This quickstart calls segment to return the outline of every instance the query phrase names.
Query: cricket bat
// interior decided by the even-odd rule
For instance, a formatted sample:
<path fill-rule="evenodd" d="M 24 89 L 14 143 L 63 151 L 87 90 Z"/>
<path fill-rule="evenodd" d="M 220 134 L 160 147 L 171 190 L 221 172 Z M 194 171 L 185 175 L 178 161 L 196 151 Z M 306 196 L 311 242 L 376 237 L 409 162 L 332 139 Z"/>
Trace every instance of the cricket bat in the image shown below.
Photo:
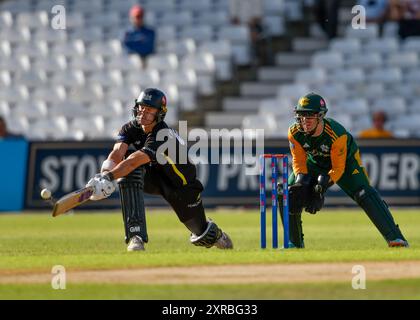
<path fill-rule="evenodd" d="M 62 197 L 54 204 L 52 216 L 55 217 L 60 215 L 88 201 L 90 197 L 94 191 L 94 187 L 90 186 L 72 192 Z"/>

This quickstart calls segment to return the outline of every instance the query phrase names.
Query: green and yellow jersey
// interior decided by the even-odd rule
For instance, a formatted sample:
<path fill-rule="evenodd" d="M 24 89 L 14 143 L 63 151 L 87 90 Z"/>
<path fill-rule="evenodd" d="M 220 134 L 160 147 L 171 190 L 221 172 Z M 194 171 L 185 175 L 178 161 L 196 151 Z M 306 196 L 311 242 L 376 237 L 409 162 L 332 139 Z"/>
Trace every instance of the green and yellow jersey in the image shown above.
<path fill-rule="evenodd" d="M 292 161 L 293 171 L 296 176 L 299 173 L 308 174 L 308 167 L 315 168 L 321 173 L 328 174 L 335 183 L 341 178 L 346 169 L 348 162 L 356 160 L 361 167 L 359 149 L 352 135 L 340 124 L 331 118 L 324 118 L 324 126 L 323 131 L 318 137 L 307 136 L 302 132 L 298 130 L 298 124 L 294 124 L 289 127 L 288 136 L 291 152 L 293 159 Z"/>

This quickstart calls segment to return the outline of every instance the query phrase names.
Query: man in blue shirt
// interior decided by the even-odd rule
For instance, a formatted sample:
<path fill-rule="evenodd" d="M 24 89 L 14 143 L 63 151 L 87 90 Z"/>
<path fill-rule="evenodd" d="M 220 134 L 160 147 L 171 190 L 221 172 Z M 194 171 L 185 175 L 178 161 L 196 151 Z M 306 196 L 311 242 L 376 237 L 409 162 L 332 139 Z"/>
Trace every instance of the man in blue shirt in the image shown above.
<path fill-rule="evenodd" d="M 144 58 L 154 52 L 155 42 L 155 31 L 151 29 L 144 26 L 144 12 L 143 8 L 139 5 L 134 5 L 130 11 L 130 19 L 133 25 L 133 29 L 126 31 L 124 36 L 123 43 L 129 53 L 135 53 L 139 55 Z"/>

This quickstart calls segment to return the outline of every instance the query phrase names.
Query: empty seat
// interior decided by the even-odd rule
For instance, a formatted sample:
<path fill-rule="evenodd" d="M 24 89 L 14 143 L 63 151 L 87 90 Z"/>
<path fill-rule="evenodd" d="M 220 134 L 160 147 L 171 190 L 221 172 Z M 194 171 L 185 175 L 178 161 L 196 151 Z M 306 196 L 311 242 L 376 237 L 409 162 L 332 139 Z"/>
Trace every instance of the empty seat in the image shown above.
<path fill-rule="evenodd" d="M 198 90 L 200 94 L 207 95 L 212 95 L 215 91 L 215 86 L 214 82 L 215 74 L 215 63 L 214 58 L 211 54 L 207 53 L 196 53 L 198 54 L 185 56 L 182 61 L 182 68 L 191 68 L 196 72 L 198 81 Z"/>
<path fill-rule="evenodd" d="M 113 57 L 120 56 L 123 52 L 122 46 L 120 40 L 111 40 L 109 41 L 104 41 L 106 42 L 101 41 L 92 43 L 89 48 L 88 53 L 91 55 L 99 55 L 112 58 Z"/>
<path fill-rule="evenodd" d="M 105 119 L 120 118 L 123 114 L 128 113 L 130 108 L 126 107 L 120 100 L 106 100 L 106 99 L 102 101 L 99 101 L 99 103 L 92 104 L 89 109 L 89 113 L 92 115 L 96 115 L 100 116 Z"/>
<path fill-rule="evenodd" d="M 373 39 L 367 42 L 364 46 L 364 50 L 367 52 L 376 52 L 384 54 L 388 54 L 396 52 L 399 50 L 399 46 L 398 41 L 396 38 L 382 38 L 378 39 Z"/>
<path fill-rule="evenodd" d="M 373 24 L 367 24 L 365 29 L 354 29 L 351 25 L 347 27 L 345 32 L 346 34 L 346 38 L 354 38 L 370 40 L 377 38 L 379 34 L 379 28 L 377 24 L 371 23 Z"/>
<path fill-rule="evenodd" d="M 209 11 L 199 12 L 197 18 L 200 23 L 206 25 L 213 27 L 220 27 L 220 26 L 229 24 L 229 14 L 227 11 L 223 11 L 217 10 L 219 11 Z"/>
<path fill-rule="evenodd" d="M 281 99 L 275 98 L 273 99 L 263 99 L 260 103 L 258 109 L 259 114 L 263 115 L 266 114 L 272 114 L 276 115 L 285 116 L 289 118 L 290 120 L 293 116 L 293 106 L 297 103 L 291 99 Z"/>
<path fill-rule="evenodd" d="M 198 81 L 196 74 L 193 69 L 183 69 L 176 72 L 169 72 L 163 75 L 162 79 L 164 84 L 175 84 L 178 88 L 179 94 L 182 98 L 180 100 L 180 105 L 181 109 L 186 110 L 193 110 L 197 107 L 196 102 L 196 95 L 197 91 Z"/>
<path fill-rule="evenodd" d="M 85 77 L 82 71 L 78 70 L 74 70 L 68 69 L 67 70 L 63 72 L 55 73 L 50 81 L 52 83 L 57 85 L 61 85 L 67 87 L 80 86 L 84 85 L 85 81 Z"/>
<path fill-rule="evenodd" d="M 5 57 L 2 59 L 0 59 L 0 69 L 2 70 L 6 70 L 14 73 L 17 72 L 27 71 L 31 68 L 30 60 L 28 56 L 21 56 L 17 57 L 15 56 L 11 56 L 9 57 Z"/>
<path fill-rule="evenodd" d="M 105 127 L 104 119 L 99 116 L 95 116 L 88 118 L 76 118 L 71 122 L 70 126 L 70 130 L 83 133 L 83 139 L 103 139 Z"/>
<path fill-rule="evenodd" d="M 74 12 L 72 13 L 66 13 L 66 28 L 74 28 L 72 29 L 79 28 L 83 28 L 85 24 L 84 18 L 82 14 L 78 12 Z"/>
<path fill-rule="evenodd" d="M 123 78 L 121 72 L 118 70 L 114 70 L 110 71 L 100 70 L 102 71 L 95 72 L 91 75 L 88 81 L 91 83 L 94 83 L 100 85 L 104 87 L 108 87 L 119 86 L 123 85 Z"/>
<path fill-rule="evenodd" d="M 220 39 L 215 41 L 205 42 L 200 46 L 198 51 L 205 53 L 210 53 L 214 56 L 215 60 L 216 68 L 216 78 L 219 80 L 226 81 L 232 79 L 232 48 L 229 41 Z"/>
<path fill-rule="evenodd" d="M 0 29 L 9 28 L 11 28 L 13 24 L 13 15 L 8 11 L 1 11 L 0 14 Z"/>
<path fill-rule="evenodd" d="M 47 79 L 45 72 L 41 71 L 21 71 L 23 72 L 18 72 L 15 77 L 15 82 L 16 84 L 20 84 L 28 87 L 33 88 L 46 83 Z"/>
<path fill-rule="evenodd" d="M 180 36 L 182 38 L 190 38 L 199 43 L 206 41 L 211 41 L 213 38 L 213 32 L 211 26 L 205 25 L 196 25 L 194 26 L 187 26 L 182 29 Z"/>
<path fill-rule="evenodd" d="M 351 55 L 355 53 L 359 53 L 361 51 L 362 45 L 361 47 L 361 42 L 359 39 L 349 38 L 345 38 L 343 39 L 335 39 L 331 40 L 330 49 L 331 51 L 335 52 L 339 52 L 343 54 Z"/>
<path fill-rule="evenodd" d="M 418 132 L 418 128 L 420 121 L 420 116 L 419 114 L 415 115 L 411 114 L 412 115 L 399 114 L 401 115 L 396 115 L 396 118 L 391 120 L 390 125 L 392 129 L 392 130 L 396 130 L 403 129 L 410 131 L 414 131 Z"/>
<path fill-rule="evenodd" d="M 54 117 L 63 116 L 67 118 L 65 119 L 72 119 L 78 117 L 85 117 L 89 118 L 89 109 L 83 105 L 72 101 L 67 100 L 63 103 L 56 103 L 50 107 L 50 114 Z"/>
<path fill-rule="evenodd" d="M 31 96 L 36 100 L 40 100 L 49 103 L 53 104 L 60 103 L 64 101 L 66 97 L 66 93 L 64 87 L 60 86 L 40 86 L 36 88 L 35 89 Z"/>
<path fill-rule="evenodd" d="M 92 72 L 101 70 L 104 66 L 104 64 L 103 59 L 99 56 L 74 56 L 76 57 L 72 57 L 70 64 L 71 68 L 81 70 L 85 72 Z"/>
<path fill-rule="evenodd" d="M 13 28 L 5 28 L 0 30 L 0 39 L 9 41 L 10 42 L 15 44 L 25 42 L 27 42 L 31 40 L 31 34 L 29 28 L 25 27 L 23 27 L 19 29 Z"/>
<path fill-rule="evenodd" d="M 352 68 L 350 69 L 338 69 L 333 72 L 330 78 L 331 81 L 336 82 L 352 85 L 362 84 L 365 78 L 365 75 L 361 69 L 357 68 Z"/>
<path fill-rule="evenodd" d="M 94 27 L 107 27 L 118 26 L 120 22 L 120 16 L 118 12 L 105 12 L 107 13 L 102 13 L 98 15 L 94 15 L 85 21 L 85 26 L 86 24 L 87 28 Z"/>
<path fill-rule="evenodd" d="M 334 120 L 336 121 L 346 128 L 347 130 L 352 131 L 353 127 L 353 123 L 352 119 L 350 115 L 341 113 L 342 114 L 337 114 L 334 116 Z"/>
<path fill-rule="evenodd" d="M 217 37 L 219 39 L 225 39 L 230 41 L 232 45 L 232 49 L 233 57 L 235 64 L 242 65 L 246 65 L 250 64 L 251 60 L 250 45 L 250 36 L 249 29 L 245 26 L 233 26 L 222 26 L 219 31 Z"/>
<path fill-rule="evenodd" d="M 176 0 L 157 0 L 153 1 L 147 1 L 142 5 L 145 7 L 146 11 L 175 11 L 176 4 Z"/>
<path fill-rule="evenodd" d="M 0 101 L 2 101 L 14 103 L 19 103 L 23 101 L 27 101 L 29 98 L 29 92 L 27 88 L 26 87 L 19 84 L 11 87 L 0 87 Z"/>
<path fill-rule="evenodd" d="M 67 68 L 67 62 L 64 56 L 62 55 L 58 55 L 56 56 L 50 57 L 42 59 L 37 59 L 32 66 L 32 69 L 40 71 L 44 71 L 48 73 L 52 73 L 61 72 Z"/>
<path fill-rule="evenodd" d="M 139 72 L 138 71 L 129 73 L 125 79 L 127 84 L 133 85 L 137 85 L 143 88 L 158 86 L 160 78 L 158 70 L 152 69 L 146 69 Z"/>
<path fill-rule="evenodd" d="M 212 5 L 212 1 L 210 0 L 181 0 L 179 3 L 179 8 L 180 10 L 197 11 L 206 11 L 210 10 Z"/>
<path fill-rule="evenodd" d="M 163 44 L 167 42 L 165 41 L 169 41 L 173 40 L 177 38 L 176 29 L 174 26 L 165 25 L 163 26 L 158 26 L 156 29 L 156 40 L 157 44 Z"/>
<path fill-rule="evenodd" d="M 274 132 L 278 130 L 276 119 L 274 116 L 270 116 L 270 114 L 264 114 L 262 115 L 258 114 L 256 115 L 248 115 L 243 117 L 242 126 L 243 129 L 262 129 L 266 130 L 267 134 L 269 132 Z"/>
<path fill-rule="evenodd" d="M 413 83 L 419 83 L 420 81 L 420 68 L 415 68 L 417 69 L 414 69 L 407 71 L 408 72 L 404 74 L 404 78 L 406 82 Z"/>
<path fill-rule="evenodd" d="M 311 69 L 301 70 L 296 73 L 296 77 L 295 78 L 296 82 L 300 83 L 304 83 L 312 85 L 317 84 L 323 83 L 325 82 L 327 77 L 326 73 L 324 69 L 317 68 L 313 68 Z"/>
<path fill-rule="evenodd" d="M 53 55 L 63 55 L 67 57 L 72 58 L 75 56 L 81 56 L 85 55 L 86 51 L 85 43 L 81 40 L 69 40 L 69 41 L 57 43 L 53 44 L 52 51 Z"/>
<path fill-rule="evenodd" d="M 418 59 L 418 55 L 414 52 L 397 52 L 399 53 L 395 53 L 388 55 L 390 56 L 386 59 L 386 63 L 389 67 L 410 68 L 416 68 L 419 64 Z"/>
<path fill-rule="evenodd" d="M 100 100 L 104 97 L 103 91 L 101 86 L 94 84 L 90 84 L 92 85 L 84 86 L 79 86 L 71 88 L 70 92 L 68 94 L 68 100 L 80 104 L 87 104 L 92 103 L 96 100 Z"/>
<path fill-rule="evenodd" d="M 134 101 L 134 99 L 138 97 L 141 91 L 141 89 L 139 85 L 125 85 L 123 86 L 114 86 L 105 92 L 106 98 L 104 99 L 111 100 L 115 100 Z"/>
<path fill-rule="evenodd" d="M 322 52 L 318 53 L 315 53 L 313 57 L 312 58 L 312 66 L 314 67 L 328 69 L 332 69 L 339 68 L 343 66 L 343 58 L 341 54 L 340 53 L 332 52 Z"/>
<path fill-rule="evenodd" d="M 375 99 L 379 96 L 381 96 L 385 95 L 385 90 L 384 85 L 383 83 L 369 82 L 364 84 L 358 88 L 357 94 L 366 99 Z"/>
<path fill-rule="evenodd" d="M 297 102 L 299 98 L 303 96 L 309 92 L 310 90 L 307 84 L 299 84 L 295 83 L 297 84 L 280 85 L 279 90 L 277 95 L 279 98 L 283 98 L 290 99 Z"/>
<path fill-rule="evenodd" d="M 164 24 L 173 26 L 182 27 L 189 25 L 191 25 L 193 21 L 192 13 L 189 11 L 173 12 L 175 11 L 169 11 L 163 13 L 160 19 Z"/>
<path fill-rule="evenodd" d="M 194 53 L 196 50 L 196 46 L 195 42 L 192 38 L 188 38 L 186 39 L 175 40 L 169 41 L 167 42 L 164 49 L 164 52 L 169 53 L 173 53 L 177 55 L 179 57 L 185 56 L 185 55 Z"/>
<path fill-rule="evenodd" d="M 286 25 L 285 20 L 281 17 L 277 15 L 267 15 L 263 17 L 263 19 L 262 23 L 265 30 L 265 33 L 270 36 L 280 36 L 285 34 L 286 30 Z"/>
<path fill-rule="evenodd" d="M 51 43 L 51 44 L 59 42 L 65 42 L 67 39 L 67 32 L 64 30 L 56 30 L 47 28 L 45 29 L 38 29 L 35 33 L 33 38 L 37 41 L 46 41 L 47 43 Z"/>
<path fill-rule="evenodd" d="M 178 67 L 178 59 L 176 55 L 174 54 L 160 54 L 158 55 L 152 55 L 147 58 L 147 68 L 151 69 L 155 69 L 164 72 L 168 70 L 176 70 Z"/>
<path fill-rule="evenodd" d="M 12 73 L 8 71 L 4 70 L 5 71 L 0 71 L 0 85 L 3 86 L 10 86 L 12 82 Z"/>
<path fill-rule="evenodd" d="M 406 39 L 402 45 L 403 50 L 406 51 L 414 51 L 419 53 L 420 51 L 420 36 L 416 36 L 418 37 L 410 37 Z"/>
<path fill-rule="evenodd" d="M 369 109 L 368 104 L 366 100 L 361 98 L 355 98 L 351 99 L 344 99 L 342 100 L 337 102 L 337 104 L 333 107 L 340 113 L 347 114 L 353 116 L 355 116 L 368 115 L 369 111 Z"/>
<path fill-rule="evenodd" d="M 349 67 L 360 68 L 367 68 L 365 69 L 377 68 L 381 67 L 383 64 L 382 58 L 380 54 L 375 52 L 365 52 L 367 53 L 362 53 L 354 54 L 350 55 L 345 61 L 345 66 Z"/>
<path fill-rule="evenodd" d="M 136 71 L 136 70 L 140 71 L 142 68 L 142 62 L 139 56 L 137 55 L 128 55 L 124 54 L 122 55 L 116 56 L 111 58 L 105 66 L 106 68 L 111 70 L 114 69 L 126 72 L 131 71 Z"/>
<path fill-rule="evenodd" d="M 37 120 L 30 128 L 27 132 L 27 137 L 32 140 L 34 139 L 40 139 L 44 140 L 48 139 L 57 140 L 61 139 L 67 134 L 68 128 L 68 123 L 65 117 L 54 117 L 52 118 L 46 118 Z"/>
<path fill-rule="evenodd" d="M 40 11 L 42 12 L 36 12 L 32 13 L 26 12 L 19 13 L 16 17 L 16 24 L 18 28 L 23 27 L 27 27 L 36 29 L 41 28 L 45 28 L 49 25 L 49 20 L 48 13 L 44 11 Z"/>
<path fill-rule="evenodd" d="M 46 117 L 48 113 L 48 109 L 46 103 L 42 101 L 35 101 L 29 100 L 29 101 L 22 103 L 17 104 L 13 109 L 13 113 L 15 117 L 19 117 L 24 116 L 29 119 L 39 119 L 44 118 Z"/>
<path fill-rule="evenodd" d="M 373 101 L 374 103 L 371 107 L 371 111 L 385 111 L 387 114 L 391 116 L 395 116 L 403 114 L 406 112 L 406 107 L 404 99 L 403 99 L 399 97 L 387 97 L 383 98 L 380 98 Z"/>
<path fill-rule="evenodd" d="M 398 68 L 381 68 L 371 71 L 373 72 L 367 75 L 368 81 L 380 82 L 386 84 L 393 84 L 398 83 L 402 81 L 402 73 L 400 69 Z"/>
<path fill-rule="evenodd" d="M 75 29 L 75 31 L 70 35 L 70 39 L 77 40 L 81 40 L 89 43 L 97 41 L 101 41 L 103 40 L 103 36 L 101 28 L 97 27 L 90 27 L 92 28 L 87 28 Z"/>

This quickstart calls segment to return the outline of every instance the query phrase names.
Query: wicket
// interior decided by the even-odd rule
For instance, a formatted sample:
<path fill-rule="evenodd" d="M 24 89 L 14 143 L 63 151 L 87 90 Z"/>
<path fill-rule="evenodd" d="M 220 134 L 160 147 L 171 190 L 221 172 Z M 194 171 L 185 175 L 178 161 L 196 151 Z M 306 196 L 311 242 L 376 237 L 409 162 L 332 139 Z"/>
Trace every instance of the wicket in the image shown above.
<path fill-rule="evenodd" d="M 266 195 L 265 178 L 266 180 L 265 171 L 265 158 L 271 158 L 272 184 L 272 248 L 278 248 L 278 227 L 277 210 L 278 206 L 277 199 L 278 194 L 277 193 L 278 159 L 282 159 L 282 167 L 283 171 L 282 174 L 283 196 L 283 222 L 284 248 L 289 248 L 289 215 L 288 192 L 288 158 L 286 154 L 262 154 L 260 157 L 260 228 L 261 226 L 260 235 L 260 244 L 262 249 L 266 248 Z"/>

